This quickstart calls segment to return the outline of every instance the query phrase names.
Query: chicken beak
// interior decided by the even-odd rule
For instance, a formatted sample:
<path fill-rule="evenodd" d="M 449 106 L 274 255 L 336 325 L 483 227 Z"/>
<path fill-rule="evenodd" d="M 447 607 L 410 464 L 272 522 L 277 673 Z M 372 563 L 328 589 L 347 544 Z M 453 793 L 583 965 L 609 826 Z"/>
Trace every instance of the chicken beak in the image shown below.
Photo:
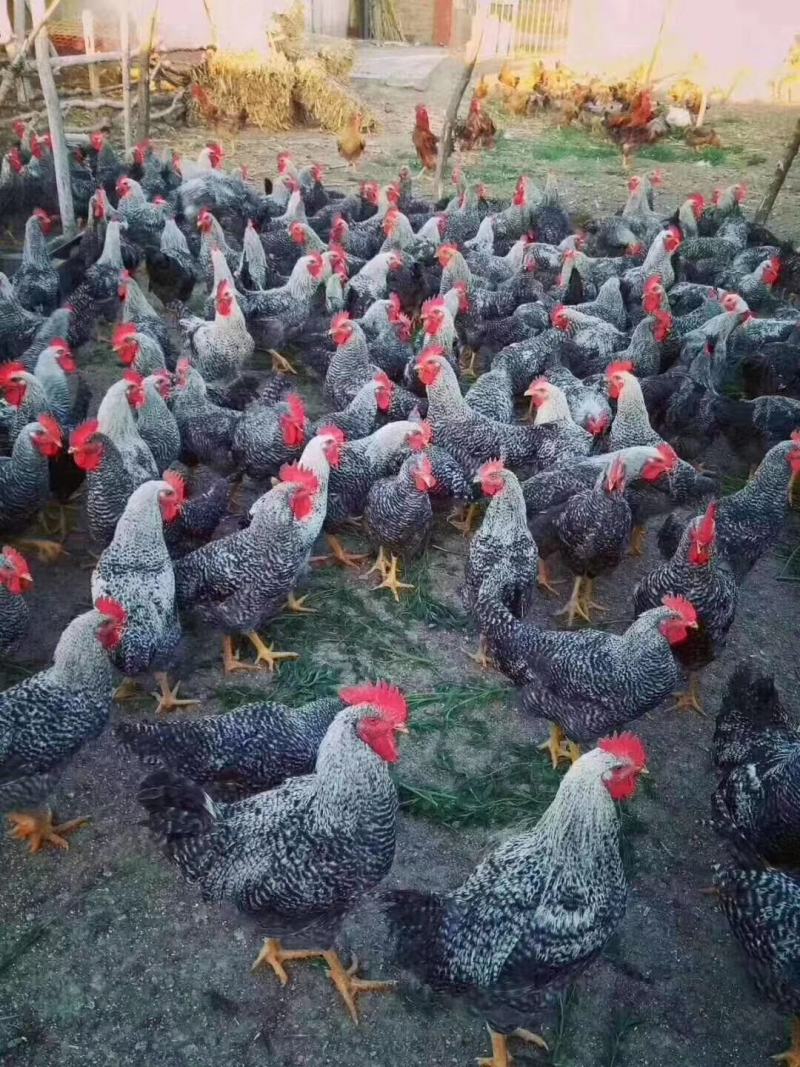
<path fill-rule="evenodd" d="M 395 732 L 407 735 L 409 734 L 409 729 L 407 725 L 403 724 L 395 726 Z"/>
<path fill-rule="evenodd" d="M 642 767 L 640 771 L 640 774 L 649 776 L 651 774 L 650 773 L 647 767 Z"/>

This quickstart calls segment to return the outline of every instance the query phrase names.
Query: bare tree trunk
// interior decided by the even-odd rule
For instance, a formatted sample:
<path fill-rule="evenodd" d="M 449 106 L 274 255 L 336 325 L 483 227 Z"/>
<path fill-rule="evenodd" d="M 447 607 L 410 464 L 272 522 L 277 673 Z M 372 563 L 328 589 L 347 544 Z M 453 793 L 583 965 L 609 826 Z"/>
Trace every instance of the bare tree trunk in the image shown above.
<path fill-rule="evenodd" d="M 39 77 L 47 111 L 49 131 L 52 139 L 52 151 L 62 229 L 65 236 L 70 236 L 74 233 L 76 226 L 71 185 L 68 154 L 60 103 L 50 62 L 49 38 L 45 28 L 35 38 L 35 48 Z M 34 22 L 44 24 L 45 15 L 44 0 L 29 0 L 29 5 Z"/>
<path fill-rule="evenodd" d="M 51 4 L 44 13 L 41 19 L 37 21 L 17 52 L 13 59 L 6 69 L 0 82 L 0 106 L 3 103 L 15 80 L 17 73 L 22 71 L 27 53 L 34 44 L 43 28 L 58 8 L 61 0 L 52 0 Z"/>
<path fill-rule="evenodd" d="M 14 20 L 15 54 L 18 54 L 22 47 L 25 39 L 26 13 L 26 7 L 25 0 L 14 0 Z M 32 95 L 30 82 L 22 75 L 17 84 L 17 97 L 19 103 L 26 103 Z"/>
<path fill-rule="evenodd" d="M 150 58 L 153 46 L 158 16 L 158 0 L 156 0 L 148 26 L 147 31 L 141 43 L 138 62 L 139 77 L 138 92 L 137 141 L 142 142 L 149 136 L 150 116 Z"/>
<path fill-rule="evenodd" d="M 767 220 L 794 160 L 800 150 L 800 118 L 798 118 L 792 138 L 785 150 L 783 157 L 778 163 L 772 180 L 757 209 L 754 221 L 762 226 Z"/>
<path fill-rule="evenodd" d="M 453 148 L 453 131 L 456 121 L 461 100 L 470 82 L 480 51 L 482 40 L 482 35 L 475 48 L 474 54 L 469 60 L 465 58 L 464 64 L 452 94 L 447 108 L 439 142 L 434 184 L 434 193 L 436 201 L 443 196 L 443 181 L 445 166 Z"/>

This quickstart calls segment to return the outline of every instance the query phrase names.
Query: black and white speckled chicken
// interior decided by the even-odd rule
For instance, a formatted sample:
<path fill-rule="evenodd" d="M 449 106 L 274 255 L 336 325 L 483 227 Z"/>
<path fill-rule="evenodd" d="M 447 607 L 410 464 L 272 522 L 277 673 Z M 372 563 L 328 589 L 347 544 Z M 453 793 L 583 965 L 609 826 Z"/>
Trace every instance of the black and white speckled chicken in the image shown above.
<path fill-rule="evenodd" d="M 21 532 L 49 500 L 50 494 L 49 461 L 59 453 L 63 444 L 61 429 L 51 416 L 41 415 L 38 420 L 25 426 L 17 436 L 10 457 L 0 457 L 0 534 Z M 41 542 L 43 552 L 47 552 L 46 542 Z"/>
<path fill-rule="evenodd" d="M 621 635 L 590 629 L 571 631 L 547 631 L 518 619 L 506 608 L 507 590 L 516 583 L 516 576 L 506 562 L 499 562 L 482 583 L 476 601 L 476 613 L 481 631 L 492 646 L 496 664 L 521 688 L 521 706 L 526 714 L 551 720 L 554 724 L 547 744 L 554 766 L 560 758 L 576 758 L 575 742 L 585 741 L 621 727 L 656 707 L 674 689 L 682 674 L 670 647 L 681 642 L 697 624 L 695 609 L 683 597 L 667 598 L 663 606 L 644 613 Z"/>
<path fill-rule="evenodd" d="M 309 425 L 304 403 L 299 394 L 292 392 L 272 406 L 257 399 L 248 406 L 237 423 L 232 442 L 233 456 L 238 469 L 242 469 L 253 478 L 263 480 L 276 475 L 282 465 L 298 458 L 307 440 Z"/>
<path fill-rule="evenodd" d="M 54 310 L 58 303 L 60 286 L 58 273 L 53 266 L 45 238 L 52 225 L 52 221 L 49 215 L 41 209 L 37 209 L 27 221 L 21 262 L 13 278 L 13 285 L 22 306 L 30 311 L 48 315 Z"/>
<path fill-rule="evenodd" d="M 567 615 L 568 625 L 572 626 L 576 614 L 591 623 L 591 607 L 599 607 L 592 601 L 593 583 L 596 577 L 614 569 L 618 566 L 627 549 L 632 527 L 631 510 L 625 496 L 626 479 L 625 464 L 618 458 L 600 474 L 595 485 L 572 495 L 553 522 L 560 555 L 575 577 L 572 593 L 563 611 Z"/>
<path fill-rule="evenodd" d="M 588 455 L 595 449 L 594 435 L 575 422 L 565 395 L 561 389 L 545 378 L 540 378 L 533 381 L 524 393 L 531 398 L 531 405 L 535 409 L 534 428 L 536 432 L 535 459 L 539 468 L 544 469 L 573 463 Z"/>
<path fill-rule="evenodd" d="M 231 247 L 219 222 L 210 211 L 204 209 L 199 212 L 196 222 L 197 227 L 200 232 L 200 246 L 197 262 L 197 270 L 199 278 L 205 283 L 208 291 L 213 293 L 216 289 L 215 274 L 212 258 L 212 250 L 219 250 L 222 254 L 231 273 L 238 269 L 242 250 Z"/>
<path fill-rule="evenodd" d="M 391 383 L 385 373 L 381 371 L 363 384 L 350 402 L 343 409 L 320 416 L 311 426 L 312 435 L 328 424 L 337 426 L 345 435 L 348 440 L 357 440 L 367 436 L 375 429 L 378 413 L 388 411 L 391 403 Z"/>
<path fill-rule="evenodd" d="M 285 342 L 299 336 L 309 319 L 313 297 L 317 291 L 327 280 L 331 267 L 322 254 L 315 252 L 298 259 L 287 282 L 278 288 L 246 294 L 244 309 L 250 328 L 259 341 L 259 346 L 268 350 L 281 348 Z"/>
<path fill-rule="evenodd" d="M 177 422 L 167 403 L 171 393 L 171 375 L 165 370 L 160 370 L 140 380 L 144 393 L 144 403 L 136 412 L 136 420 L 137 430 L 152 454 L 159 476 L 179 458 L 181 450 L 181 437 Z"/>
<path fill-rule="evenodd" d="M 470 541 L 465 568 L 465 581 L 461 594 L 467 612 L 473 613 L 480 586 L 495 564 L 502 560 L 506 561 L 516 580 L 505 589 L 506 606 L 516 618 L 524 618 L 530 608 L 539 570 L 539 555 L 536 544 L 528 528 L 524 498 L 517 478 L 499 459 L 483 465 L 475 477 L 483 492 L 490 500 L 480 526 Z M 476 659 L 484 666 L 488 665 L 482 641 Z"/>
<path fill-rule="evenodd" d="M 268 700 L 250 702 L 224 714 L 175 722 L 122 721 L 115 728 L 115 736 L 146 765 L 164 767 L 206 786 L 213 796 L 228 799 L 273 788 L 288 778 L 313 772 L 319 746 L 332 721 L 344 705 L 336 697 L 324 697 L 294 708 Z"/>
<path fill-rule="evenodd" d="M 748 483 L 740 491 L 719 499 L 716 522 L 717 526 L 717 544 L 720 558 L 730 567 L 739 582 L 746 576 L 758 560 L 776 540 L 782 530 L 789 504 L 791 487 L 800 474 L 800 431 L 796 431 L 790 440 L 776 445 L 769 451 Z M 673 515 L 669 515 L 659 531 L 659 546 L 665 558 L 673 555 L 685 526 Z"/>
<path fill-rule="evenodd" d="M 44 320 L 41 315 L 27 311 L 21 304 L 11 283 L 6 275 L 0 272 L 0 343 L 5 359 L 16 360 L 26 351 Z"/>
<path fill-rule="evenodd" d="M 153 456 L 144 440 L 139 433 L 134 412 L 144 405 L 145 393 L 140 376 L 127 372 L 124 377 L 110 386 L 100 404 L 96 417 L 99 431 L 112 440 L 126 468 L 130 474 L 134 488 L 146 481 L 157 478 L 158 472 Z"/>
<path fill-rule="evenodd" d="M 50 413 L 50 404 L 43 384 L 33 373 L 27 372 L 21 362 L 0 364 L 0 428 L 5 451 L 9 451 L 22 429 L 41 415 Z"/>
<path fill-rule="evenodd" d="M 24 557 L 13 547 L 7 545 L 0 547 L 0 651 L 5 655 L 27 632 L 30 621 L 30 610 L 23 594 L 32 586 L 33 582 L 29 567 Z"/>
<path fill-rule="evenodd" d="M 698 626 L 675 649 L 675 657 L 691 675 L 688 692 L 680 695 L 677 706 L 682 709 L 703 712 L 696 689 L 696 673 L 712 661 L 724 645 L 727 633 L 734 620 L 738 596 L 736 580 L 726 564 L 719 559 L 717 551 L 717 504 L 712 502 L 704 514 L 693 519 L 684 530 L 681 540 L 671 560 L 658 565 L 641 579 L 634 590 L 633 601 L 636 616 L 660 604 L 665 595 L 680 595 L 689 600 L 697 610 Z"/>
<path fill-rule="evenodd" d="M 730 676 L 717 716 L 713 749 L 714 763 L 721 777 L 713 800 L 716 828 L 726 839 L 740 859 L 762 861 L 774 866 L 797 870 L 800 841 L 800 822 L 798 802 L 800 795 L 800 731 L 776 688 L 774 679 L 753 665 L 741 664 Z"/>
<path fill-rule="evenodd" d="M 127 273 L 123 272 L 119 284 L 119 295 L 122 302 L 121 323 L 135 323 L 138 332 L 148 334 L 157 340 L 163 352 L 167 365 L 171 370 L 175 365 L 180 354 L 178 347 L 174 342 L 167 323 L 149 302 L 138 285 Z"/>
<path fill-rule="evenodd" d="M 117 523 L 136 485 L 115 444 L 110 438 L 99 431 L 97 419 L 88 421 L 75 429 L 70 437 L 69 453 L 77 466 L 86 473 L 87 494 L 86 507 L 90 536 L 97 544 L 106 545 L 111 541 Z"/>
<path fill-rule="evenodd" d="M 146 263 L 150 288 L 164 304 L 174 300 L 187 301 L 191 295 L 197 278 L 197 267 L 184 235 L 178 227 L 174 219 L 167 219 L 160 236 L 159 249 L 146 249 Z"/>
<path fill-rule="evenodd" d="M 12 836 L 27 842 L 32 853 L 49 844 L 62 849 L 70 847 L 64 837 L 89 821 L 83 817 L 55 826 L 50 809 L 45 806 L 67 763 L 85 743 L 99 736 L 109 719 L 113 692 L 113 671 L 109 657 L 115 653 L 126 632 L 127 616 L 120 603 L 101 597 L 94 609 L 75 618 L 63 631 L 54 652 L 52 666 L 27 678 L 0 695 L 0 809 L 8 813 Z"/>
<path fill-rule="evenodd" d="M 163 371 L 166 367 L 164 354 L 158 341 L 149 334 L 138 332 L 135 322 L 117 325 L 112 337 L 112 347 L 122 365 L 144 377 Z"/>
<path fill-rule="evenodd" d="M 800 880 L 791 874 L 750 863 L 746 866 L 716 868 L 714 876 L 714 884 L 722 910 L 727 918 L 733 934 L 747 956 L 750 973 L 758 990 L 781 1010 L 793 1014 L 791 1047 L 788 1051 L 772 1058 L 793 1067 L 800 1065 L 800 974 L 797 967 L 800 954 Z"/>
<path fill-rule="evenodd" d="M 124 176 L 117 181 L 116 190 L 118 194 L 117 210 L 126 225 L 129 237 L 143 248 L 159 246 L 160 238 L 165 222 L 165 205 L 148 201 L 140 184 L 130 177 Z"/>
<path fill-rule="evenodd" d="M 609 397 L 616 401 L 616 412 L 606 442 L 608 452 L 639 445 L 656 446 L 664 443 L 663 439 L 651 426 L 640 383 L 633 373 L 632 364 L 625 362 L 614 362 L 606 370 Z"/>
<path fill-rule="evenodd" d="M 543 1005 L 547 991 L 563 990 L 599 953 L 623 920 L 627 899 L 627 883 L 620 853 L 619 818 L 615 802 L 632 798 L 640 773 L 646 769 L 647 754 L 639 738 L 625 734 L 605 740 L 575 763 L 562 780 L 557 795 L 534 828 L 513 837 L 487 856 L 460 886 L 442 894 L 402 890 L 390 892 L 387 911 L 396 946 L 397 961 L 435 989 L 464 999 L 487 1019 L 492 1045 L 492 1057 L 478 1061 L 485 1067 L 507 1067 L 511 1062 L 507 1041 L 514 1036 L 547 1049 L 545 1040 L 525 1027 Z"/>
<path fill-rule="evenodd" d="M 202 462 L 223 469 L 231 466 L 231 452 L 235 431 L 243 413 L 216 405 L 210 398 L 204 378 L 184 356 L 177 364 L 173 391 L 172 410 L 181 435 L 181 456 L 186 463 Z"/>
<path fill-rule="evenodd" d="M 232 285 L 224 279 L 216 288 L 215 303 L 215 317 L 212 323 L 196 317 L 181 320 L 181 327 L 191 349 L 193 361 L 201 375 L 208 381 L 231 380 L 240 374 L 246 361 L 252 356 L 255 346 L 254 341 L 249 332 Z"/>
<path fill-rule="evenodd" d="M 500 362 L 480 375 L 466 393 L 464 398 L 467 405 L 472 409 L 498 422 L 508 423 L 512 422 L 514 411 L 514 399 L 511 378 L 506 364 Z"/>
<path fill-rule="evenodd" d="M 270 966 L 284 985 L 287 980 L 285 961 L 321 957 L 327 962 L 329 972 L 354 1021 L 358 1021 L 356 999 L 359 993 L 387 988 L 392 984 L 365 982 L 355 976 L 355 967 L 346 971 L 333 947 L 336 933 L 347 911 L 388 874 L 394 858 L 397 795 L 388 767 L 398 759 L 397 732 L 406 732 L 407 704 L 400 691 L 383 683 L 350 687 L 339 694 L 347 706 L 336 715 L 319 748 L 314 774 L 292 778 L 276 789 L 229 805 L 212 801 L 199 786 L 166 770 L 157 771 L 142 782 L 138 800 L 146 809 L 149 828 L 163 843 L 167 855 L 190 881 L 200 882 L 205 900 L 230 903 L 255 918 L 268 937 L 253 967 Z M 292 939 L 303 934 L 303 948 L 288 949 Z M 308 842 L 308 848 L 297 848 L 300 841 Z M 311 938 L 319 944 L 309 948 Z"/>
<path fill-rule="evenodd" d="M 374 300 L 386 297 L 390 289 L 397 289 L 396 280 L 390 276 L 406 266 L 406 257 L 397 249 L 379 253 L 366 262 L 362 268 L 350 278 L 345 291 L 348 309 L 354 317 L 360 317 Z"/>
<path fill-rule="evenodd" d="M 271 672 L 282 659 L 297 657 L 294 653 L 276 652 L 261 639 L 256 631 L 281 610 L 288 600 L 293 603 L 292 592 L 307 563 L 311 547 L 320 531 L 326 510 L 329 461 L 338 459 L 339 440 L 331 434 L 323 434 L 310 441 L 298 464 L 283 468 L 280 482 L 256 501 L 250 510 L 250 522 L 247 527 L 202 547 L 177 562 L 175 567 L 178 601 L 183 608 L 194 604 L 206 621 L 224 631 L 223 660 L 226 672 L 257 669 L 262 662 Z M 245 635 L 256 650 L 257 658 L 253 665 L 240 661 L 234 650 L 233 635 Z"/>
<path fill-rule="evenodd" d="M 379 572 L 382 580 L 377 588 L 389 588 L 398 601 L 400 589 L 413 589 L 412 585 L 400 581 L 397 573 L 399 560 L 406 562 L 419 556 L 427 547 L 433 524 L 433 513 L 429 497 L 430 490 L 436 486 L 431 460 L 423 453 L 414 453 L 406 458 L 396 475 L 378 480 L 369 490 L 364 509 L 364 527 L 372 547 L 377 550 L 377 561 L 372 569 Z"/>
<path fill-rule="evenodd" d="M 102 553 L 92 574 L 91 589 L 94 604 L 108 597 L 122 605 L 126 613 L 126 625 L 121 641 L 111 654 L 114 665 L 128 678 L 153 670 L 160 689 L 159 712 L 198 702 L 180 699 L 176 695 L 179 683 L 170 688 L 166 671 L 176 652 L 181 636 L 181 628 L 177 613 L 173 567 L 164 537 L 163 524 L 177 519 L 184 499 L 184 485 L 180 476 L 168 471 L 162 480 L 148 481 L 134 489 L 117 524 L 112 540 Z"/>

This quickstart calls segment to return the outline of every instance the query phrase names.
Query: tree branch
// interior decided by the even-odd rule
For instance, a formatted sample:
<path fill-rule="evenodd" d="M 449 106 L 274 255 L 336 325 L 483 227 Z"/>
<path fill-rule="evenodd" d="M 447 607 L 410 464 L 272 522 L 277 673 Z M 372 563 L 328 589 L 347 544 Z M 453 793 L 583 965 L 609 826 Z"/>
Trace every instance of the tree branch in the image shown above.
<path fill-rule="evenodd" d="M 763 225 L 769 216 L 787 175 L 800 149 L 800 118 L 798 118 L 792 139 L 787 146 L 783 156 L 777 165 L 773 178 L 756 211 L 754 221 L 758 224 Z"/>
<path fill-rule="evenodd" d="M 22 72 L 26 56 L 35 42 L 40 32 L 46 25 L 60 5 L 61 0 L 53 0 L 42 16 L 33 26 L 32 30 L 25 39 L 0 80 L 0 107 L 11 88 L 18 73 Z"/>

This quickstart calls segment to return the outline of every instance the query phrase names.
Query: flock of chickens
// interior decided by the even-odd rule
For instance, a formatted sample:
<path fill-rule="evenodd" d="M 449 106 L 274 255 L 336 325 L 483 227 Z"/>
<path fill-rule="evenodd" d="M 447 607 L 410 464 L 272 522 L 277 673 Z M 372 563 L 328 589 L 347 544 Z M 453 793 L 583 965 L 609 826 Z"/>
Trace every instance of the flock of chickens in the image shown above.
<path fill-rule="evenodd" d="M 274 186 L 262 195 L 245 176 L 227 172 L 219 145 L 206 146 L 195 164 L 143 144 L 124 163 L 101 133 L 70 157 L 75 200 L 87 223 L 69 261 L 57 272 L 45 239 L 57 204 L 49 142 L 22 126 L 0 172 L 3 217 L 26 216 L 24 257 L 12 280 L 0 274 L 0 435 L 0 534 L 0 645 L 25 640 L 30 550 L 57 565 L 61 544 L 29 536 L 34 519 L 66 530 L 65 509 L 77 493 L 100 554 L 91 577 L 92 607 L 63 630 L 50 667 L 0 694 L 0 803 L 18 840 L 64 848 L 81 819 L 58 825 L 46 805 L 66 764 L 102 730 L 131 680 L 155 673 L 161 712 L 191 704 L 170 681 L 181 644 L 181 619 L 193 611 L 221 636 L 225 672 L 273 670 L 294 653 L 275 650 L 261 634 L 280 610 L 307 611 L 315 547 L 325 531 L 336 564 L 360 566 L 336 534 L 356 520 L 377 557 L 369 573 L 397 599 L 408 587 L 402 565 L 425 551 L 437 512 L 456 506 L 465 533 L 487 502 L 466 556 L 463 602 L 481 634 L 481 653 L 516 684 L 524 713 L 550 722 L 549 758 L 570 764 L 555 798 L 536 827 L 505 842 L 449 893 L 393 892 L 385 904 L 401 964 L 436 989 L 469 1000 L 490 1024 L 492 1067 L 508 1066 L 513 1035 L 546 1048 L 544 1039 L 526 1029 L 545 990 L 562 987 L 597 955 L 624 917 L 626 897 L 616 802 L 632 798 L 648 758 L 640 739 L 624 730 L 690 677 L 681 705 L 700 709 L 693 678 L 721 651 L 735 615 L 739 585 L 781 533 L 800 461 L 800 312 L 781 298 L 782 271 L 794 270 L 784 246 L 745 218 L 739 184 L 706 201 L 695 194 L 670 213 L 656 207 L 650 178 L 631 178 L 624 208 L 577 233 L 552 177 L 542 191 L 522 176 L 509 203 L 456 175 L 454 197 L 437 205 L 415 196 L 407 169 L 386 188 L 369 181 L 347 196 L 325 187 L 323 171 L 280 154 Z M 150 769 L 137 796 L 165 853 L 209 901 L 232 902 L 268 934 L 257 961 L 287 982 L 286 962 L 320 956 L 355 1021 L 358 995 L 393 985 L 363 980 L 334 951 L 342 916 L 388 875 L 395 851 L 397 796 L 390 772 L 410 720 L 404 693 L 384 681 L 359 683 L 297 709 L 262 700 L 217 717 L 117 721 L 115 737 Z M 800 1012 L 800 884 L 791 872 L 800 839 L 800 739 L 770 679 L 741 666 L 732 677 L 717 719 L 715 820 L 731 847 L 731 865 L 717 872 L 716 893 L 764 991 L 787 1011 Z M 595 578 L 614 573 L 657 515 L 663 560 L 632 590 L 633 620 L 621 635 L 595 628 Z M 546 565 L 558 557 L 574 578 L 565 629 L 541 629 L 525 619 L 538 587 L 553 590 Z M 721 434 L 754 472 L 742 490 L 720 497 L 716 480 L 692 465 Z M 102 397 L 93 398 L 81 372 L 81 347 L 102 337 L 121 374 Z M 311 419 L 283 349 L 324 382 L 325 415 Z M 246 516 L 237 514 L 234 497 L 245 477 L 259 488 Z M 255 346 L 273 355 L 273 374 L 248 369 Z M 516 416 L 521 398 L 530 398 L 528 419 Z M 799 1067 L 800 1043 L 783 1060 Z"/>

